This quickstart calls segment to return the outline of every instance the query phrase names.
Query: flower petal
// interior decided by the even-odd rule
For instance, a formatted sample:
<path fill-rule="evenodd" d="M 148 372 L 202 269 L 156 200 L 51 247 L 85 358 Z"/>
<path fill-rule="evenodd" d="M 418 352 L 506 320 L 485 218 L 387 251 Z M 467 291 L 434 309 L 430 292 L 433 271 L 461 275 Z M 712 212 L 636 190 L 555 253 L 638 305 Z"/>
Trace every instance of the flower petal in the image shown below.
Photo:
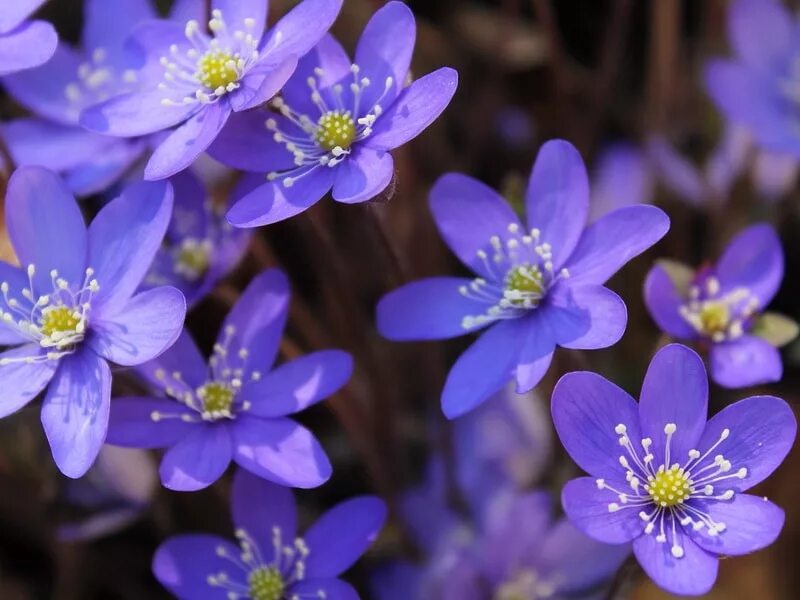
<path fill-rule="evenodd" d="M 156 88 L 141 92 L 120 95 L 86 109 L 80 114 L 80 124 L 88 130 L 120 137 L 136 137 L 168 129 L 185 121 L 194 115 L 199 109 L 196 103 L 184 103 L 180 97 L 167 106 L 162 102 L 166 96 L 166 91 Z"/>
<path fill-rule="evenodd" d="M 623 478 L 624 472 L 618 461 L 620 453 L 619 436 L 615 429 L 620 423 L 626 427 L 626 434 L 633 444 L 637 444 L 641 437 L 637 402 L 619 387 L 597 374 L 589 372 L 573 372 L 563 376 L 555 386 L 552 397 L 551 410 L 556 431 L 567 452 L 577 465 L 592 476 L 619 480 Z"/>
<path fill-rule="evenodd" d="M 633 548 L 635 556 L 646 573 L 658 586 L 671 593 L 681 595 L 700 595 L 709 591 L 715 582 L 718 569 L 718 559 L 697 546 L 679 527 L 677 533 L 678 544 L 683 548 L 684 554 L 681 558 L 676 558 L 671 554 L 672 538 L 663 543 L 657 542 L 655 534 L 641 536 L 634 541 Z"/>
<path fill-rule="evenodd" d="M 183 170 L 193 163 L 211 144 L 227 121 L 231 110 L 227 103 L 221 100 L 204 107 L 171 133 L 154 151 L 145 169 L 145 179 L 150 181 L 163 179 Z"/>
<path fill-rule="evenodd" d="M 132 26 L 147 20 L 154 19 L 158 16 L 148 0 L 88 0 L 85 5 L 84 12 L 84 24 L 81 39 L 83 46 L 90 52 L 102 48 L 107 52 L 112 51 L 112 61 L 116 58 L 114 50 L 121 49 L 124 42 L 131 32 Z"/>
<path fill-rule="evenodd" d="M 108 425 L 111 388 L 111 373 L 107 362 L 87 349 L 81 349 L 63 358 L 48 390 L 41 410 L 41 420 L 56 463 L 61 472 L 70 478 L 79 478 L 92 466 L 105 439 Z"/>
<path fill-rule="evenodd" d="M 610 544 L 622 544 L 630 541 L 643 534 L 644 526 L 635 508 L 624 507 L 613 512 L 609 511 L 609 504 L 618 502 L 618 495 L 607 489 L 599 489 L 595 479 L 588 477 L 581 477 L 567 482 L 562 491 L 562 502 L 564 510 L 571 523 L 586 535 L 595 540 Z"/>
<path fill-rule="evenodd" d="M 712 379 L 719 385 L 728 388 L 740 388 L 779 381 L 783 373 L 783 368 L 780 352 L 765 340 L 754 335 L 745 335 L 732 341 L 713 344 L 710 353 L 710 366 Z"/>
<path fill-rule="evenodd" d="M 177 372 L 181 373 L 181 379 L 191 388 L 197 388 L 206 382 L 208 371 L 206 360 L 201 354 L 190 334 L 185 329 L 178 336 L 173 345 L 156 359 L 142 365 L 137 369 L 137 373 L 147 380 L 153 388 L 161 390 L 164 388 L 164 377 L 160 376 L 160 371 L 170 374 Z"/>
<path fill-rule="evenodd" d="M 226 424 L 214 423 L 197 425 L 193 431 L 173 446 L 164 454 L 159 470 L 162 483 L 167 488 L 176 491 L 196 491 L 207 487 L 219 479 L 228 467 L 232 457 L 232 445 L 231 434 Z"/>
<path fill-rule="evenodd" d="M 138 159 L 147 151 L 143 139 L 111 138 L 111 143 L 101 152 L 99 156 L 95 155 L 91 161 L 83 163 L 65 172 L 64 177 L 67 184 L 72 191 L 80 197 L 101 193 L 105 191 L 125 175 L 128 170 L 133 168 Z"/>
<path fill-rule="evenodd" d="M 0 33 L 5 33 L 15 28 L 38 9 L 46 0 L 16 0 L 13 2 L 5 4 L 0 12 Z"/>
<path fill-rule="evenodd" d="M 722 454 L 726 460 L 731 461 L 733 473 L 743 467 L 747 469 L 747 475 L 743 478 L 734 477 L 726 480 L 723 487 L 737 491 L 744 491 L 764 480 L 769 475 L 779 466 L 790 450 L 796 436 L 797 424 L 793 411 L 785 401 L 771 396 L 754 396 L 739 401 L 724 408 L 708 422 L 702 437 L 697 446 L 698 450 L 704 452 L 719 440 L 724 429 L 729 429 L 729 437 L 721 443 L 713 454 Z"/>
<path fill-rule="evenodd" d="M 129 301 L 114 315 L 108 315 L 104 320 L 91 323 L 92 335 L 87 340 L 90 347 L 102 357 L 116 364 L 127 366 L 140 365 L 159 356 L 174 343 L 182 330 L 186 313 L 186 303 L 183 294 L 174 287 L 159 287 L 138 294 Z"/>
<path fill-rule="evenodd" d="M 310 578 L 319 578 L 336 577 L 355 563 L 375 540 L 383 527 L 387 514 L 386 504 L 375 496 L 361 496 L 342 502 L 321 516 L 303 536 L 310 551 L 306 563 L 307 572 Z"/>
<path fill-rule="evenodd" d="M 490 264 L 490 260 L 480 258 L 477 254 L 479 250 L 485 251 L 491 259 L 493 252 L 490 240 L 493 236 L 499 237 L 502 243 L 509 235 L 509 226 L 522 227 L 517 216 L 505 200 L 496 192 L 482 183 L 470 177 L 455 173 L 449 173 L 439 178 L 431 190 L 429 204 L 438 228 L 445 241 L 451 249 L 466 266 L 482 276 L 492 280 L 499 278 Z"/>
<path fill-rule="evenodd" d="M 208 582 L 208 574 L 229 573 L 231 569 L 231 557 L 238 557 L 241 551 L 237 546 L 217 536 L 202 534 L 191 534 L 172 537 L 159 546 L 154 556 L 152 567 L 153 573 L 158 581 L 179 598 L 187 600 L 229 600 L 228 590 L 221 586 L 211 586 Z M 217 552 L 222 547 L 224 556 Z"/>
<path fill-rule="evenodd" d="M 206 0 L 175 0 L 172 4 L 169 13 L 169 17 L 171 21 L 176 22 L 180 24 L 184 24 L 190 20 L 196 20 L 200 22 L 207 17 Z"/>
<path fill-rule="evenodd" d="M 595 349 L 609 347 L 621 339 L 627 325 L 627 310 L 625 304 L 618 295 L 601 285 L 574 285 L 568 281 L 567 285 L 562 285 L 551 291 L 547 305 L 541 309 L 546 316 L 555 341 L 562 347 L 574 349 Z"/>
<path fill-rule="evenodd" d="M 659 208 L 652 206 L 632 206 L 621 208 L 609 214 L 587 227 L 567 263 L 571 283 L 586 283 L 603 284 L 628 262 L 658 242 L 668 232 L 670 221 L 666 214 Z"/>
<path fill-rule="evenodd" d="M 655 178 L 646 156 L 638 147 L 627 143 L 615 143 L 606 147 L 598 157 L 592 179 L 590 214 L 590 220 L 594 221 L 619 208 L 634 205 L 652 203 L 655 184 Z"/>
<path fill-rule="evenodd" d="M 140 182 L 125 189 L 120 196 L 109 203 L 100 211 L 89 227 L 89 264 L 95 271 L 94 275 L 101 288 L 93 297 L 93 318 L 102 320 L 107 315 L 114 315 L 133 295 L 147 272 L 160 246 L 172 214 L 173 194 L 171 186 L 165 182 Z"/>
<path fill-rule="evenodd" d="M 738 0 L 730 5 L 728 12 L 728 36 L 739 58 L 749 67 L 759 71 L 782 76 L 795 48 L 794 43 L 795 23 L 791 14 L 780 2 L 757 0 Z"/>
<path fill-rule="evenodd" d="M 589 191 L 588 178 L 583 161 L 578 151 L 570 143 L 563 140 L 552 140 L 542 145 L 533 167 L 526 192 L 526 206 L 528 229 L 536 228 L 540 230 L 542 243 L 549 243 L 552 247 L 553 263 L 556 269 L 563 266 L 574 250 L 586 224 L 589 205 Z"/>
<path fill-rule="evenodd" d="M 708 379 L 702 359 L 692 350 L 679 344 L 671 344 L 659 350 L 651 361 L 644 379 L 640 396 L 639 413 L 643 437 L 651 437 L 655 464 L 662 464 L 661 460 L 665 455 L 665 426 L 670 423 L 677 427 L 670 444 L 670 464 L 677 462 L 683 464 L 688 458 L 688 451 L 696 447 L 705 427 L 708 410 Z"/>
<path fill-rule="evenodd" d="M 342 5 L 342 0 L 303 0 L 279 20 L 268 33 L 268 38 L 262 46 L 261 55 L 267 60 L 280 60 L 290 56 L 301 57 L 308 53 L 328 31 L 338 15 Z"/>
<path fill-rule="evenodd" d="M 5 417 L 17 411 L 31 401 L 45 388 L 52 378 L 59 363 L 55 360 L 25 362 L 24 358 L 41 356 L 42 351 L 38 344 L 28 344 L 0 353 L 0 380 L 3 386 L 3 391 L 0 395 L 0 418 Z"/>
<path fill-rule="evenodd" d="M 260 63 L 248 72 L 244 78 L 240 80 L 240 87 L 229 96 L 230 104 L 233 111 L 243 111 L 256 108 L 272 99 L 282 88 L 292 75 L 297 65 L 297 57 L 291 56 L 278 62 L 266 61 Z"/>
<path fill-rule="evenodd" d="M 31 166 L 18 168 L 10 177 L 6 199 L 6 222 L 10 239 L 20 263 L 24 266 L 36 265 L 34 297 L 49 293 L 54 289 L 50 271 L 56 269 L 59 276 L 73 285 L 79 285 L 84 281 L 86 264 L 87 236 L 84 220 L 76 201 L 59 177 L 50 171 L 40 167 Z"/>
<path fill-rule="evenodd" d="M 294 168 L 293 154 L 287 150 L 285 145 L 274 140 L 273 135 L 266 127 L 266 121 L 272 117 L 283 129 L 283 118 L 279 115 L 275 115 L 261 111 L 254 110 L 231 115 L 226 125 L 208 149 L 209 155 L 226 165 L 240 170 L 263 174 L 274 171 L 278 172 Z"/>
<path fill-rule="evenodd" d="M 454 277 L 434 277 L 411 282 L 385 295 L 378 304 L 376 311 L 378 329 L 383 336 L 394 341 L 443 339 L 459 336 L 485 326 L 475 323 L 469 329 L 463 326 L 463 317 L 481 315 L 486 311 L 487 304 L 471 299 L 460 292 L 461 288 L 469 288 L 472 280 Z"/>
<path fill-rule="evenodd" d="M 372 199 L 383 191 L 390 183 L 394 175 L 394 163 L 391 154 L 380 150 L 375 150 L 365 145 L 357 145 L 348 157 L 336 169 L 336 176 L 333 188 L 332 195 L 336 201 L 349 204 L 362 202 Z"/>
<path fill-rule="evenodd" d="M 259 476 L 281 485 L 302 488 L 311 488 L 319 486 L 329 479 L 332 469 L 324 450 L 310 431 L 288 418 L 266 419 L 244 416 L 238 416 L 232 430 L 234 441 L 234 459 L 240 466 Z"/>
<path fill-rule="evenodd" d="M 514 319 L 496 323 L 483 333 L 458 359 L 449 372 L 441 397 L 442 409 L 447 418 L 452 419 L 467 413 L 486 400 L 514 377 L 525 329 L 522 319 Z"/>
<path fill-rule="evenodd" d="M 681 154 L 664 138 L 660 136 L 652 136 L 647 144 L 648 155 L 659 175 L 660 181 L 667 190 L 691 206 L 701 206 L 707 197 L 708 191 L 705 180 L 699 170 Z"/>
<path fill-rule="evenodd" d="M 105 443 L 117 446 L 148 449 L 169 447 L 176 444 L 194 431 L 197 424 L 184 421 L 180 416 L 196 414 L 179 402 L 172 399 L 140 397 L 123 397 L 114 399 L 111 406 L 108 434 Z M 153 419 L 155 412 L 166 416 Z"/>
<path fill-rule="evenodd" d="M 774 229 L 766 224 L 757 224 L 744 229 L 730 242 L 716 265 L 715 272 L 723 290 L 732 290 L 741 287 L 748 289 L 758 300 L 761 308 L 766 307 L 778 291 L 784 274 L 784 257 L 780 240 Z"/>
<path fill-rule="evenodd" d="M 213 0 L 211 5 L 213 9 L 221 11 L 223 20 L 230 32 L 238 31 L 247 31 L 245 24 L 246 20 L 252 19 L 255 24 L 254 28 L 249 30 L 257 42 L 260 41 L 263 32 L 266 26 L 268 7 L 268 2 L 264 0 Z"/>
<path fill-rule="evenodd" d="M 338 350 L 324 350 L 304 356 L 283 364 L 263 377 L 259 381 L 246 384 L 241 393 L 242 399 L 251 402 L 249 413 L 259 417 L 279 417 L 298 412 L 338 391 L 350 378 L 353 368 L 353 359 L 348 353 Z"/>
<path fill-rule="evenodd" d="M 417 136 L 435 121 L 449 104 L 456 91 L 458 83 L 458 74 L 454 69 L 443 67 L 415 81 L 401 93 L 397 99 L 377 120 L 372 133 L 365 141 L 368 146 L 382 150 L 389 150 L 399 147 Z"/>
<path fill-rule="evenodd" d="M 279 530 L 283 545 L 290 545 L 295 540 L 297 533 L 297 512 L 293 495 L 289 489 L 265 480 L 243 469 L 237 469 L 234 475 L 231 496 L 231 506 L 232 516 L 236 529 L 245 530 L 258 544 L 265 563 L 270 563 L 274 558 L 274 531 Z"/>
<path fill-rule="evenodd" d="M 335 578 L 321 579 L 314 578 L 302 581 L 292 584 L 290 589 L 292 594 L 296 594 L 297 598 L 311 598 L 318 597 L 327 600 L 360 600 L 360 597 L 356 591 L 349 583 Z"/>
<path fill-rule="evenodd" d="M 713 554 L 733 556 L 747 554 L 761 549 L 773 543 L 781 532 L 785 521 L 784 511 L 776 505 L 765 498 L 746 494 L 736 494 L 731 501 L 701 502 L 699 508 L 711 516 L 716 522 L 726 524 L 726 530 L 714 536 L 709 536 L 706 528 L 691 532 L 692 539 L 703 549 Z"/>
<path fill-rule="evenodd" d="M 232 329 L 231 346 L 237 349 L 245 348 L 249 352 L 244 365 L 245 372 L 256 370 L 264 374 L 270 369 L 274 362 L 286 322 L 290 297 L 289 284 L 285 274 L 278 269 L 268 269 L 253 279 L 226 318 L 219 334 L 219 342 L 224 343 L 226 331 Z"/>
<path fill-rule="evenodd" d="M 645 301 L 648 311 L 655 322 L 663 331 L 676 338 L 689 340 L 697 338 L 697 333 L 692 327 L 681 315 L 679 310 L 685 301 L 664 267 L 657 263 L 649 272 L 646 278 L 644 288 Z"/>
<path fill-rule="evenodd" d="M 7 34 L 0 34 L 0 77 L 22 70 L 40 66 L 47 62 L 53 55 L 58 43 L 58 36 L 53 26 L 48 22 L 36 20 L 24 23 L 20 26 Z"/>
<path fill-rule="evenodd" d="M 556 344 L 552 327 L 551 312 L 544 309 L 534 311 L 534 312 L 527 320 L 526 328 L 527 330 L 521 350 L 516 371 L 516 392 L 521 394 L 531 390 L 538 384 L 549 368 Z"/>

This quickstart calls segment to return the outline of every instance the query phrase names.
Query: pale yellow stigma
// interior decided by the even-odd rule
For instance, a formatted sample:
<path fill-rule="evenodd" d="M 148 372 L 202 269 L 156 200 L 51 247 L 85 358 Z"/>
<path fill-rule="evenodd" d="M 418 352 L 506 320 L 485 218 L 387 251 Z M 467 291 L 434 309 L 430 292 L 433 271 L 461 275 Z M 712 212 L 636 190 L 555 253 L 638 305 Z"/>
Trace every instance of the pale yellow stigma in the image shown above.
<path fill-rule="evenodd" d="M 203 414 L 213 418 L 218 418 L 224 416 L 231 417 L 231 409 L 235 395 L 234 390 L 225 383 L 217 381 L 213 381 L 205 384 L 197 390 L 197 395 L 203 405 Z"/>
<path fill-rule="evenodd" d="M 537 266 L 524 265 L 520 265 L 510 270 L 506 277 L 505 284 L 507 289 L 523 293 L 543 294 L 544 290 L 544 277 L 540 270 Z"/>
<path fill-rule="evenodd" d="M 49 307 L 43 310 L 40 330 L 44 335 L 49 337 L 56 333 L 72 333 L 76 332 L 82 319 L 78 313 L 77 317 L 74 310 L 65 306 L 58 306 L 56 307 Z"/>
<path fill-rule="evenodd" d="M 673 507 L 683 502 L 691 496 L 691 486 L 687 475 L 684 470 L 677 466 L 673 466 L 665 471 L 662 467 L 648 483 L 645 488 L 654 502 L 659 506 L 666 507 Z"/>
<path fill-rule="evenodd" d="M 700 322 L 705 333 L 711 335 L 727 331 L 730 323 L 730 310 L 727 303 L 719 301 L 706 301 L 702 307 L 699 316 Z"/>
<path fill-rule="evenodd" d="M 236 67 L 236 59 L 231 53 L 223 50 L 218 50 L 210 49 L 198 59 L 196 76 L 199 82 L 210 90 L 225 89 L 230 85 L 238 81 L 239 77 L 239 73 Z"/>
<path fill-rule="evenodd" d="M 285 584 L 282 576 L 278 570 L 273 567 L 260 567 L 250 572 L 248 577 L 249 597 L 255 600 L 282 600 L 285 589 Z"/>
<path fill-rule="evenodd" d="M 199 242 L 194 238 L 185 239 L 174 256 L 175 264 L 175 271 L 190 280 L 196 280 L 205 275 L 208 270 L 210 263 L 210 259 L 211 245 L 206 242 Z"/>
<path fill-rule="evenodd" d="M 332 151 L 338 147 L 344 150 L 348 149 L 353 143 L 356 133 L 355 123 L 349 111 L 331 111 L 322 115 L 317 124 L 317 128 L 315 134 L 315 140 L 319 146 L 328 151 Z"/>

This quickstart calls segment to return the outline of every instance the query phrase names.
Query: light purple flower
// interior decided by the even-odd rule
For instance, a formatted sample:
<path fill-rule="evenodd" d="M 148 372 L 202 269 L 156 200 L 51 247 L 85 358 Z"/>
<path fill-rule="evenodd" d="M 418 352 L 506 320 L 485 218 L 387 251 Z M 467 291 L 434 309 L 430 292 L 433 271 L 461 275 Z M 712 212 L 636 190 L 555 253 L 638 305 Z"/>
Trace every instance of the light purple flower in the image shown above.
<path fill-rule="evenodd" d="M 556 345 L 576 349 L 604 348 L 618 342 L 624 331 L 628 315 L 622 299 L 602 285 L 623 265 L 658 241 L 666 232 L 670 222 L 662 210 L 652 206 L 622 207 L 585 228 L 589 205 L 586 169 L 575 147 L 562 140 L 546 142 L 536 160 L 526 193 L 527 221 L 525 226 L 500 195 L 474 179 L 454 173 L 441 177 L 431 191 L 430 206 L 442 236 L 460 260 L 476 274 L 476 278 L 438 277 L 416 281 L 386 295 L 377 306 L 377 322 L 380 332 L 391 340 L 428 340 L 449 338 L 488 328 L 458 360 L 450 372 L 442 396 L 442 408 L 450 419 L 470 411 L 514 378 L 519 394 L 533 388 L 547 371 Z"/>
<path fill-rule="evenodd" d="M 137 73 L 140 89 L 84 111 L 80 122 L 90 130 L 122 137 L 134 137 L 176 128 L 159 144 L 145 168 L 145 179 L 164 179 L 188 167 L 214 140 L 232 113 L 254 108 L 270 99 L 284 84 L 294 71 L 299 57 L 307 53 L 327 31 L 339 12 L 342 0 L 304 0 L 279 21 L 271 30 L 265 31 L 267 4 L 266 0 L 214 0 L 207 33 L 195 16 L 180 25 L 177 20 L 153 21 L 136 28 L 129 45 L 145 56 L 145 63 Z"/>
<path fill-rule="evenodd" d="M 2 3 L 0 7 L 0 76 L 2 76 L 41 65 L 51 58 L 58 42 L 57 34 L 51 24 L 40 20 L 29 21 L 25 20 L 47 0 L 9 0 Z"/>
<path fill-rule="evenodd" d="M 797 425 L 792 409 L 782 400 L 769 396 L 751 397 L 730 405 L 707 422 L 708 383 L 702 360 L 690 349 L 674 343 L 657 352 L 644 379 L 639 404 L 626 392 L 600 376 L 589 372 L 568 373 L 559 381 L 552 395 L 552 415 L 558 435 L 573 460 L 591 476 L 572 480 L 563 489 L 562 500 L 567 516 L 581 531 L 599 541 L 620 544 L 632 541 L 634 553 L 647 574 L 661 587 L 675 594 L 699 595 L 710 591 L 717 576 L 717 556 L 746 554 L 772 544 L 784 524 L 784 512 L 767 499 L 741 493 L 765 479 L 781 463 L 793 444 Z"/>
<path fill-rule="evenodd" d="M 168 489 L 191 491 L 207 487 L 222 475 L 232 460 L 245 469 L 281 485 L 308 488 L 319 486 L 331 476 L 331 466 L 323 449 L 311 432 L 288 417 L 326 398 L 344 385 L 352 373 L 352 359 L 347 353 L 337 350 L 319 351 L 272 368 L 286 321 L 289 302 L 288 281 L 281 271 L 272 268 L 254 279 L 226 318 L 207 366 L 190 336 L 184 332 L 171 350 L 142 368 L 143 375 L 164 397 L 135 397 L 115 399 L 109 429 L 108 444 L 144 448 L 168 448 L 160 467 L 161 480 Z"/>
<path fill-rule="evenodd" d="M 777 316 L 761 314 L 776 294 L 783 278 L 784 259 L 779 237 L 769 225 L 759 224 L 745 229 L 732 240 L 715 266 L 702 268 L 695 273 L 688 267 L 668 260 L 654 266 L 648 274 L 645 284 L 645 299 L 648 310 L 661 329 L 677 339 L 696 341 L 703 349 L 708 348 L 712 380 L 725 387 L 736 388 L 778 381 L 782 375 L 782 362 L 776 346 L 790 342 L 797 331 L 789 321 L 777 323 Z M 761 325 L 770 326 L 771 322 L 785 328 L 784 332 L 762 331 Z"/>
<path fill-rule="evenodd" d="M 416 32 L 414 16 L 405 4 L 394 1 L 388 3 L 373 15 L 361 36 L 353 63 L 336 40 L 328 35 L 300 62 L 295 73 L 272 103 L 273 113 L 254 111 L 236 116 L 210 149 L 210 153 L 221 162 L 242 170 L 266 174 L 266 182 L 238 201 L 229 212 L 228 219 L 237 227 L 253 227 L 276 222 L 300 213 L 319 201 L 330 189 L 335 200 L 344 203 L 359 203 L 373 198 L 388 186 L 394 174 L 394 163 L 390 151 L 415 137 L 433 122 L 447 106 L 456 90 L 458 74 L 451 68 L 441 68 L 409 84 L 409 68 Z"/>
<path fill-rule="evenodd" d="M 153 573 L 159 581 L 181 600 L 228 600 L 233 597 L 263 600 L 292 600 L 299 599 L 358 600 L 359 596 L 351 586 L 337 577 L 355 563 L 377 537 L 386 518 L 386 507 L 378 497 L 361 496 L 342 502 L 321 516 L 301 537 L 297 532 L 297 512 L 291 491 L 256 477 L 239 469 L 232 480 L 232 516 L 235 527 L 236 542 L 206 534 L 179 535 L 169 539 L 158 548 L 153 560 Z"/>
<path fill-rule="evenodd" d="M 172 189 L 167 183 L 133 185 L 102 209 L 87 230 L 75 199 L 56 175 L 40 167 L 22 167 L 10 178 L 6 200 L 6 224 L 17 256 L 23 268 L 0 262 L 0 344 L 14 347 L 0 354 L 0 380 L 4 389 L 0 397 L 0 416 L 9 415 L 28 403 L 47 387 L 41 417 L 58 468 L 68 477 L 80 477 L 91 466 L 106 437 L 112 377 L 108 362 L 126 366 L 138 365 L 157 357 L 175 341 L 183 325 L 186 308 L 184 297 L 176 288 L 162 287 L 134 295 L 162 240 L 172 211 Z"/>
<path fill-rule="evenodd" d="M 590 221 L 594 221 L 617 208 L 639 204 L 648 204 L 652 202 L 655 184 L 655 177 L 646 154 L 631 143 L 618 142 L 605 147 L 597 160 L 592 183 L 592 199 L 590 209 Z"/>
<path fill-rule="evenodd" d="M 146 286 L 173 285 L 183 292 L 190 307 L 205 297 L 240 261 L 246 252 L 251 236 L 249 232 L 234 228 L 225 220 L 220 207 L 215 206 L 204 185 L 190 168 L 170 178 L 175 194 L 175 209 L 163 246 L 157 255 L 144 283 Z"/>

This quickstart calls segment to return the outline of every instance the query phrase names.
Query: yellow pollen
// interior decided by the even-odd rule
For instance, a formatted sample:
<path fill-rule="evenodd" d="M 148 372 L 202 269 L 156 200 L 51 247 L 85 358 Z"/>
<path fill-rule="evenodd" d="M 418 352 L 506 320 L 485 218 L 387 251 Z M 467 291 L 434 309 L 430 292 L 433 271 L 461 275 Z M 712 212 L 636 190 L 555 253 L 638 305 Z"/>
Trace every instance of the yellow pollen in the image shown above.
<path fill-rule="evenodd" d="M 43 310 L 41 327 L 41 331 L 45 336 L 50 336 L 57 332 L 75 332 L 80 322 L 80 318 L 75 316 L 74 310 L 65 306 L 60 306 L 56 307 L 49 307 Z"/>
<path fill-rule="evenodd" d="M 282 576 L 278 570 L 273 567 L 260 567 L 250 572 L 248 576 L 249 596 L 254 600 L 281 600 L 285 590 L 285 584 Z"/>
<path fill-rule="evenodd" d="M 531 266 L 526 264 L 517 266 L 510 270 L 506 276 L 505 283 L 506 289 L 528 294 L 532 293 L 541 295 L 544 291 L 544 277 L 538 266 Z"/>
<path fill-rule="evenodd" d="M 671 507 L 680 504 L 691 496 L 691 487 L 687 474 L 677 465 L 665 470 L 659 470 L 654 477 L 645 487 L 654 502 L 658 505 L 664 507 Z"/>
<path fill-rule="evenodd" d="M 223 412 L 230 412 L 231 407 L 235 396 L 234 392 L 227 384 L 217 381 L 212 381 L 202 386 L 198 391 L 198 396 L 201 400 L 203 404 L 203 411 L 212 414 Z"/>
<path fill-rule="evenodd" d="M 198 59 L 196 77 L 205 87 L 211 90 L 215 90 L 221 87 L 226 88 L 229 84 L 234 83 L 239 80 L 239 74 L 236 68 L 236 57 L 229 52 L 221 50 L 209 50 Z"/>
<path fill-rule="evenodd" d="M 699 317 L 704 331 L 708 334 L 721 333 L 727 330 L 730 320 L 730 310 L 728 306 L 725 302 L 708 301 L 702 306 Z"/>
<path fill-rule="evenodd" d="M 354 140 L 356 133 L 355 123 L 349 111 L 337 111 L 328 112 L 322 115 L 317 124 L 317 128 L 315 134 L 315 141 L 325 150 L 330 151 L 337 147 L 347 150 L 350 147 Z"/>
<path fill-rule="evenodd" d="M 187 240 L 180 248 L 177 254 L 176 260 L 178 264 L 178 271 L 183 274 L 192 278 L 198 278 L 206 273 L 209 267 L 210 259 L 208 246 L 198 243 L 194 240 Z"/>

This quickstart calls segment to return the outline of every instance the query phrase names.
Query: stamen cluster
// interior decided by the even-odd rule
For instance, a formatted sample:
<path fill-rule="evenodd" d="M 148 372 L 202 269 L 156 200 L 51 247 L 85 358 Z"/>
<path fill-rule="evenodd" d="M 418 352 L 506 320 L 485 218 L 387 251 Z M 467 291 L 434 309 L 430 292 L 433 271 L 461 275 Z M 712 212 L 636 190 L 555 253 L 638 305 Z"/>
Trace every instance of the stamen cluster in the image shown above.
<path fill-rule="evenodd" d="M 760 305 L 759 299 L 747 288 L 738 288 L 723 294 L 717 277 L 709 276 L 702 283 L 692 285 L 689 291 L 690 301 L 679 308 L 681 316 L 700 334 L 716 342 L 736 339 L 742 336 Z"/>

